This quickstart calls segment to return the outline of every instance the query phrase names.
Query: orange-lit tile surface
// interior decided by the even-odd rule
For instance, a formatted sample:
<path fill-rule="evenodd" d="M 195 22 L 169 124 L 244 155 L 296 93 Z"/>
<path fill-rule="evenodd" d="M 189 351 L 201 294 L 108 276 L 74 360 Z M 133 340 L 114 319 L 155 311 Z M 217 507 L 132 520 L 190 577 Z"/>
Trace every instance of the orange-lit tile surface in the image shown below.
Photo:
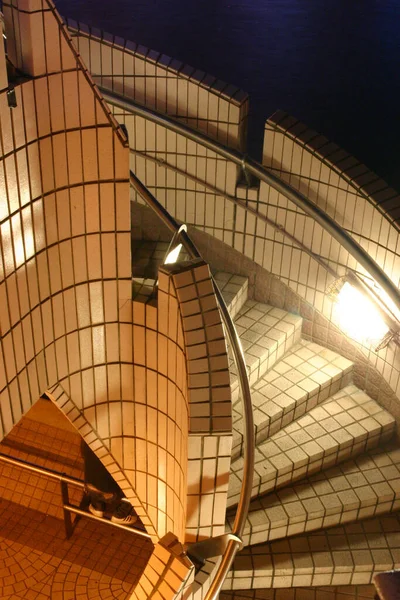
<path fill-rule="evenodd" d="M 113 528 L 101 522 L 80 519 L 70 540 L 66 540 L 63 521 L 9 501 L 0 499 L 0 596 L 2 600 L 27 599 L 43 600 L 108 599 L 117 598 L 123 600 L 129 598 L 151 554 L 153 546 L 150 541 L 130 533 Z"/>
<path fill-rule="evenodd" d="M 71 540 L 66 540 L 59 482 L 21 468 L 7 465 L 0 462 L 0 597 L 3 600 L 22 598 L 40 600 L 51 598 L 63 600 L 93 598 L 106 599 L 117 598 L 124 599 L 129 597 L 144 568 L 153 549 L 152 543 L 146 539 L 112 527 L 101 522 L 84 518 L 77 521 Z M 84 480 L 84 468 L 81 450 L 81 438 L 61 412 L 50 402 L 39 399 L 35 406 L 12 430 L 0 445 L 0 452 L 45 468 L 64 473 L 79 479 Z M 82 499 L 82 490 L 69 486 L 70 502 L 78 506 Z"/>
<path fill-rule="evenodd" d="M 80 449 L 81 438 L 79 434 L 32 419 L 24 417 L 12 430 L 0 444 L 0 452 L 18 459 L 83 480 L 84 476 L 83 460 Z M 49 515 L 62 519 L 60 483 L 56 480 L 24 470 L 18 467 L 8 465 L 0 461 L 0 499 L 5 499 Z M 82 493 L 80 489 L 69 486 L 69 496 L 72 503 L 79 505 L 82 498 Z M 50 409 L 52 415 L 59 412 L 50 402 L 45 402 L 46 406 Z M 62 416 L 63 421 L 68 421 Z"/>

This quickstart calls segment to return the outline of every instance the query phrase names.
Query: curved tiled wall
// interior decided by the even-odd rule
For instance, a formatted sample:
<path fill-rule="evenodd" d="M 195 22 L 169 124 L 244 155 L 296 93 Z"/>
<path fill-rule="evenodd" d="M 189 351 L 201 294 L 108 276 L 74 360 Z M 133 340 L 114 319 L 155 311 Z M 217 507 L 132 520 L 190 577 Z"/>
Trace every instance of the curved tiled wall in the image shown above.
<path fill-rule="evenodd" d="M 341 276 L 348 267 L 363 272 L 355 260 L 310 217 L 265 183 L 248 187 L 238 182 L 238 171 L 234 164 L 184 137 L 143 119 L 113 107 L 114 116 L 127 127 L 131 151 L 131 167 L 173 215 L 224 242 L 276 276 L 302 299 L 310 303 L 323 318 L 323 322 L 334 327 L 336 323 L 332 313 L 332 303 L 324 292 L 333 279 L 320 265 L 279 231 L 232 203 L 228 197 L 239 198 L 297 238 L 325 260 Z M 345 152 L 285 114 L 278 112 L 266 124 L 263 160 L 264 165 L 287 180 L 325 210 L 353 235 L 398 286 L 400 273 L 398 222 L 398 195 L 381 180 Z M 89 30 L 81 27 L 77 42 L 82 53 L 91 57 L 102 71 L 95 73 L 107 88 L 115 89 L 115 74 L 120 92 L 129 84 L 128 97 L 142 92 L 143 79 L 114 70 L 113 59 L 103 64 L 99 58 L 105 50 L 112 57 L 121 55 L 120 40 L 106 39 L 97 31 L 95 43 Z M 350 340 L 354 352 L 359 351 L 392 390 L 391 397 L 400 393 L 400 365 L 397 346 L 393 344 L 377 353 Z M 388 407 L 400 420 L 400 404 Z M 386 404 L 386 393 L 373 395 Z M 150 65 L 151 58 L 144 55 L 140 58 Z M 207 100 L 202 105 L 198 110 L 207 109 Z M 224 115 L 222 111 L 218 117 L 224 124 Z M 185 102 L 185 98 L 179 95 L 179 102 Z M 190 97 L 185 97 L 189 108 Z M 178 95 L 175 87 L 175 102 Z"/>
<path fill-rule="evenodd" d="M 128 148 L 126 139 L 98 93 L 51 2 L 44 0 L 3 3 L 8 39 L 9 56 L 26 76 L 15 83 L 17 107 L 8 108 L 6 70 L 0 70 L 1 185 L 0 322 L 1 331 L 0 376 L 0 437 L 6 435 L 42 393 L 47 390 L 120 485 L 155 541 L 169 531 L 185 539 L 188 406 L 183 334 L 162 332 L 162 321 L 171 313 L 178 323 L 176 300 L 159 321 L 156 307 L 132 303 Z M 158 364 L 153 345 L 164 351 L 162 364 Z M 168 354 L 169 360 L 165 370 L 163 361 Z M 0 63 L 5 66 L 4 53 Z"/>
<path fill-rule="evenodd" d="M 118 309 L 130 298 L 130 277 L 129 190 L 126 141 L 92 84 L 90 77 L 70 45 L 68 35 L 50 3 L 27 2 L 22 13 L 17 4 L 3 6 L 8 36 L 9 57 L 28 76 L 15 87 L 17 107 L 9 109 L 5 89 L 1 95 L 2 171 L 1 260 L 1 417 L 2 435 L 6 434 L 44 391 L 61 381 L 75 408 L 74 419 L 89 402 L 93 386 L 88 385 L 93 364 L 100 371 L 107 361 L 107 353 L 120 346 Z M 155 531 L 130 483 L 122 487 L 151 532 Z M 90 419 L 81 435 L 101 438 L 101 429 L 95 419 Z"/>
<path fill-rule="evenodd" d="M 246 93 L 234 86 L 217 79 L 211 75 L 184 64 L 177 60 L 133 42 L 125 40 L 68 18 L 67 25 L 77 48 L 97 84 L 129 97 L 139 103 L 171 116 L 201 131 L 227 145 L 239 148 L 244 147 L 248 106 L 248 98 Z"/>

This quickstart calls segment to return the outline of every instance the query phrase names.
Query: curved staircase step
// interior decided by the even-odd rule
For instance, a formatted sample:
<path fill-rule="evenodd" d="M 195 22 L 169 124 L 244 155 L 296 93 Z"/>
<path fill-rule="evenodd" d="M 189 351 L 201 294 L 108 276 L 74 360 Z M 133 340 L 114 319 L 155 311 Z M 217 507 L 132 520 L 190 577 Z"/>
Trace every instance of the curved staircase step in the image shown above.
<path fill-rule="evenodd" d="M 344 527 L 337 527 L 270 543 L 262 544 L 243 549 L 236 557 L 233 567 L 223 586 L 223 590 L 236 589 L 290 588 L 306 586 L 329 586 L 366 585 L 371 583 L 374 575 L 379 572 L 400 567 L 400 512 L 378 517 L 356 523 L 349 524 Z"/>
<path fill-rule="evenodd" d="M 244 545 L 250 545 L 296 535 L 305 532 L 338 525 L 372 517 L 376 515 L 393 512 L 400 509 L 400 447 L 392 443 L 387 449 L 374 449 L 354 459 L 302 480 L 296 484 L 278 490 L 274 493 L 256 499 L 251 502 L 243 537 Z M 232 516 L 228 515 L 227 520 L 231 528 L 233 521 Z"/>
<path fill-rule="evenodd" d="M 296 421 L 288 425 L 257 446 L 256 453 L 252 497 L 267 493 L 322 470 L 331 467 L 389 440 L 395 432 L 395 419 L 364 392 L 353 385 L 349 385 Z M 228 506 L 232 506 L 238 501 L 243 479 L 243 458 L 232 462 L 228 498 Z"/>
<path fill-rule="evenodd" d="M 353 363 L 338 354 L 315 343 L 301 340 L 275 365 L 252 386 L 252 398 L 254 409 L 253 413 L 256 430 L 256 444 L 260 443 L 331 396 L 349 383 L 351 379 Z M 243 419 L 241 403 L 237 403 L 233 409 L 233 458 L 239 457 L 242 451 L 242 442 Z"/>
<path fill-rule="evenodd" d="M 220 593 L 219 600 L 374 600 L 376 595 L 376 587 L 372 584 L 367 585 L 329 586 L 301 587 L 292 588 L 263 589 L 224 591 Z"/>
<path fill-rule="evenodd" d="M 278 308 L 251 300 L 247 300 L 240 310 L 235 319 L 235 325 L 241 340 L 251 386 L 265 373 L 300 339 L 301 333 L 302 318 L 298 315 L 293 314 Z M 232 400 L 233 404 L 237 403 L 239 396 L 239 384 L 235 366 L 232 359 L 230 363 Z"/>
<path fill-rule="evenodd" d="M 230 273 L 218 271 L 213 275 L 216 282 L 226 304 L 231 318 L 235 318 L 248 298 L 248 278 Z"/>

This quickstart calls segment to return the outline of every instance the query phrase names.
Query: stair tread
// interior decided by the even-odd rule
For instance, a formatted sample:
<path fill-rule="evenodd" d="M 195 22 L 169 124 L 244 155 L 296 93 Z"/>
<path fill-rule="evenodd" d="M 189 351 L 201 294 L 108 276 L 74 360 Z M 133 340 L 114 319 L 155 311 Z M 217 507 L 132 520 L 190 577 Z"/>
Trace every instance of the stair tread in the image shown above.
<path fill-rule="evenodd" d="M 312 342 L 300 340 L 288 353 L 252 386 L 252 400 L 254 408 L 253 415 L 256 428 L 257 441 L 261 441 L 329 397 L 347 384 L 352 370 L 353 363 L 334 352 Z M 242 405 L 238 402 L 233 409 L 234 448 L 241 444 L 242 418 Z M 234 456 L 239 453 L 234 451 Z"/>
<path fill-rule="evenodd" d="M 270 588 L 257 588 L 250 590 L 243 590 L 239 589 L 232 591 L 223 590 L 219 596 L 219 600 L 374 600 L 376 596 L 376 587 L 372 584 L 363 584 L 365 585 L 329 586 L 324 586 L 304 587 L 272 589 Z"/>
<path fill-rule="evenodd" d="M 400 512 L 390 514 L 372 518 L 364 521 L 349 524 L 344 528 L 339 526 L 328 529 L 273 542 L 245 548 L 237 554 L 233 567 L 224 584 L 223 589 L 249 589 L 253 588 L 340 585 L 370 584 L 375 573 L 400 567 Z"/>
<path fill-rule="evenodd" d="M 221 271 L 216 271 L 213 276 L 216 282 L 226 304 L 231 317 L 234 318 L 248 298 L 248 278 L 230 273 Z"/>
<path fill-rule="evenodd" d="M 334 467 L 267 495 L 256 499 L 251 502 L 243 537 L 245 544 L 255 544 L 304 532 L 350 522 L 359 519 L 368 518 L 381 513 L 394 511 L 400 508 L 400 447 L 391 443 L 385 450 L 374 449 Z M 232 525 L 232 517 L 228 514 L 228 523 Z"/>
<path fill-rule="evenodd" d="M 332 466 L 377 445 L 382 441 L 387 441 L 393 435 L 395 428 L 395 420 L 391 415 L 364 392 L 353 385 L 348 385 L 302 417 L 286 426 L 256 447 L 255 465 L 253 481 L 253 496 L 266 493 L 327 467 Z M 243 459 L 239 458 L 232 463 L 229 492 L 229 507 L 238 499 L 243 479 Z"/>
<path fill-rule="evenodd" d="M 251 300 L 246 300 L 235 319 L 235 325 L 241 341 L 250 380 L 250 385 L 254 383 L 282 357 L 300 338 L 302 319 L 299 315 L 296 315 L 272 306 Z M 235 366 L 232 359 L 230 363 L 231 385 L 233 391 L 239 386 Z"/>

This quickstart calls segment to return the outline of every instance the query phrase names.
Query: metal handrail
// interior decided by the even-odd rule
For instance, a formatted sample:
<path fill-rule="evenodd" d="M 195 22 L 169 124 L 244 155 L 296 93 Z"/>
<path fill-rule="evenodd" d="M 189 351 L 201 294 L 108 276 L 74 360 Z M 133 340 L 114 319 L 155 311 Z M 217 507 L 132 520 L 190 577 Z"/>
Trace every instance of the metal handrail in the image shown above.
<path fill-rule="evenodd" d="M 255 439 L 250 386 L 242 346 L 238 334 L 221 293 L 213 278 L 211 277 L 225 328 L 231 347 L 237 371 L 244 411 L 244 456 L 243 479 L 235 520 L 232 529 L 232 533 L 237 539 L 232 538 L 227 545 L 216 573 L 204 600 L 213 600 L 217 598 L 237 552 L 242 546 L 241 540 L 243 533 L 251 499 L 253 480 L 255 444 Z M 157 214 L 174 234 L 178 232 L 181 226 L 158 201 L 135 175 L 131 170 L 130 175 L 131 184 L 143 199 Z M 180 239 L 191 258 L 201 258 L 200 253 L 186 231 L 180 230 Z"/>
<path fill-rule="evenodd" d="M 196 131 L 166 115 L 162 115 L 104 87 L 98 86 L 106 102 L 147 119 L 189 139 L 224 157 L 247 171 L 258 179 L 268 184 L 291 201 L 319 224 L 346 249 L 349 253 L 383 289 L 400 312 L 400 294 L 398 289 L 387 275 L 369 255 L 360 244 L 332 218 L 303 194 L 270 172 L 258 162 L 237 150 L 231 149 L 201 133 Z"/>
<path fill-rule="evenodd" d="M 63 502 L 62 506 L 64 514 L 64 521 L 67 538 L 72 535 L 72 525 L 70 515 L 72 513 L 91 519 L 100 520 L 104 523 L 117 528 L 122 529 L 146 538 L 151 539 L 151 535 L 140 529 L 113 522 L 109 520 L 105 520 L 70 504 L 68 494 L 68 484 L 86 490 L 89 486 L 84 481 L 53 470 L 38 466 L 30 462 L 0 453 L 0 461 L 47 477 L 59 481 L 61 488 L 61 493 Z M 121 501 L 128 502 L 124 497 Z"/>

